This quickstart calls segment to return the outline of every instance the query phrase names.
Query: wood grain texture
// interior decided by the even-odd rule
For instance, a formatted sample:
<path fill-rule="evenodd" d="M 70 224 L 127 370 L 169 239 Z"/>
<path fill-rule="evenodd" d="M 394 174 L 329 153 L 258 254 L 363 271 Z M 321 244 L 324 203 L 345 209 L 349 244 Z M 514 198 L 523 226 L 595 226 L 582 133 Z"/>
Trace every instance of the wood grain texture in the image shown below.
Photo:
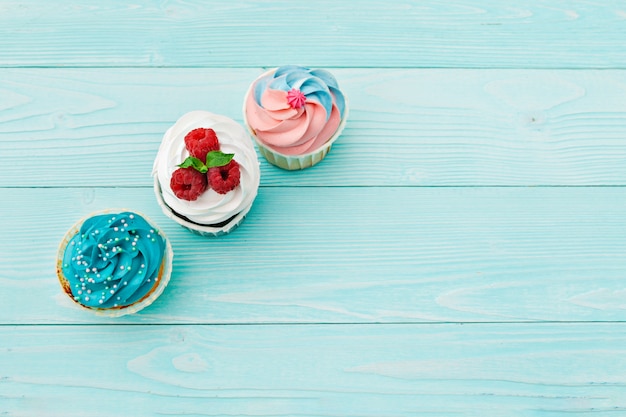
<path fill-rule="evenodd" d="M 363 188 L 290 188 L 262 188 L 249 216 L 235 232 L 216 240 L 194 235 L 165 218 L 155 202 L 151 189 L 138 188 L 60 189 L 0 189 L 5 221 L 0 236 L 0 324 L 55 323 L 110 323 L 77 309 L 63 296 L 55 276 L 55 256 L 58 243 L 73 223 L 90 212 L 110 207 L 127 207 L 150 215 L 170 238 L 175 252 L 174 271 L 169 287 L 151 307 L 134 316 L 115 321 L 123 323 L 307 323 L 593 321 L 626 321 L 625 280 L 626 197 L 622 188 Z"/>
<path fill-rule="evenodd" d="M 431 416 L 547 416 L 559 415 L 616 416 L 626 412 L 626 327 L 625 323 L 556 325 L 552 324 L 517 325 L 514 330 L 508 325 L 441 325 L 157 326 L 0 327 L 0 415 L 21 416 L 108 416 L 112 415 L 271 416 L 353 417 L 426 415 Z"/>
<path fill-rule="evenodd" d="M 350 118 L 344 133 L 322 165 L 300 172 L 285 172 L 262 161 L 262 185 L 267 186 L 440 186 L 513 185 L 626 185 L 626 71 L 460 70 L 388 70 L 342 69 L 334 71 L 351 103 Z M 150 186 L 152 163 L 164 131 L 188 110 L 203 109 L 223 114 L 241 122 L 243 97 L 250 82 L 261 72 L 261 68 L 232 70 L 212 69 L 2 69 L 0 77 L 0 186 Z M 38 169 L 14 174 L 15 166 L 36 159 Z"/>
<path fill-rule="evenodd" d="M 340 417 L 443 416 L 497 417 L 626 416 L 626 193 L 626 4 L 617 0 L 544 0 L 362 1 L 357 2 L 138 0 L 133 2 L 4 0 L 0 8 L 0 416 L 275 416 Z M 262 187 L 251 213 L 238 230 L 217 240 L 194 235 L 165 218 L 152 195 L 150 171 L 162 134 L 183 112 L 206 109 L 242 121 L 241 106 L 248 84 L 266 68 L 291 63 L 332 69 L 350 101 L 350 120 L 340 140 L 322 164 L 302 172 L 286 172 L 262 162 Z M 154 305 L 131 317 L 104 320 L 77 309 L 62 293 L 54 275 L 57 246 L 67 229 L 87 212 L 121 206 L 148 214 L 171 239 L 176 255 L 171 283 Z"/>
<path fill-rule="evenodd" d="M 136 1 L 128 5 L 90 0 L 59 4 L 42 0 L 4 1 L 0 7 L 0 45 L 0 65 L 5 67 L 26 66 L 84 66 L 166 67 L 173 66 L 229 67 L 273 66 L 289 63 L 331 67 L 421 67 L 515 68 L 626 68 L 626 56 L 623 52 L 626 36 L 623 29 L 626 10 L 622 1 L 563 1 L 554 3 L 537 0 L 520 3 L 510 0 L 459 0 L 443 3 L 435 1 L 359 1 L 358 5 L 327 0 L 312 2 L 282 0 L 270 2 L 240 1 L 227 3 L 212 1 Z"/>

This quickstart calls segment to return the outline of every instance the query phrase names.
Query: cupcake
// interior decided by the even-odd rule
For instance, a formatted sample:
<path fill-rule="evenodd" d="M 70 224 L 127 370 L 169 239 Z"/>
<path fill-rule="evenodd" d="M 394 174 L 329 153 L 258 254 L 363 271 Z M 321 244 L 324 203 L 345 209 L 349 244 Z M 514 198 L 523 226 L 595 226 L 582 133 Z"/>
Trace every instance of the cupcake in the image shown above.
<path fill-rule="evenodd" d="M 251 208 L 258 191 L 260 180 L 260 167 L 252 139 L 243 127 L 228 117 L 214 114 L 204 111 L 193 111 L 184 115 L 170 128 L 166 131 L 154 162 L 153 172 L 154 180 L 154 190 L 158 201 L 166 215 L 181 225 L 199 234 L 210 236 L 218 236 L 229 232 L 239 225 Z"/>
<path fill-rule="evenodd" d="M 173 254 L 171 246 L 165 235 L 143 215 L 129 211 L 103 211 L 91 215 L 75 224 L 66 234 L 59 248 L 57 259 L 57 275 L 63 290 L 77 305 L 101 315 L 115 317 L 136 312 L 150 305 L 163 291 L 170 279 Z"/>
<path fill-rule="evenodd" d="M 346 122 L 348 111 L 346 99 L 341 91 L 335 78 L 327 71 L 319 69 L 310 69 L 298 66 L 283 66 L 264 73 L 252 83 L 245 97 L 243 111 L 245 123 L 255 139 L 261 154 L 271 163 L 284 169 L 291 170 L 303 169 L 315 165 L 325 157 L 334 141 L 338 138 Z"/>

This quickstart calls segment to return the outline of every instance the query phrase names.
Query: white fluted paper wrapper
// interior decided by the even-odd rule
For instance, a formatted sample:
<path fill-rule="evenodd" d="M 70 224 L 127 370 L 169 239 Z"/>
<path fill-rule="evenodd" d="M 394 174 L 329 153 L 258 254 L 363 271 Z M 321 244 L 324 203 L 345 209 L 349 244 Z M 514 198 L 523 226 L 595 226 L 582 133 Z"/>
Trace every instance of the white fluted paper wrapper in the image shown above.
<path fill-rule="evenodd" d="M 163 198 L 160 184 L 157 177 L 154 178 L 154 190 L 157 201 L 165 215 L 169 218 L 190 231 L 203 236 L 212 237 L 217 237 L 226 234 L 230 232 L 240 225 L 253 205 L 251 204 L 235 216 L 225 225 L 218 227 L 197 224 L 188 221 L 175 214 L 169 206 L 165 202 Z"/>

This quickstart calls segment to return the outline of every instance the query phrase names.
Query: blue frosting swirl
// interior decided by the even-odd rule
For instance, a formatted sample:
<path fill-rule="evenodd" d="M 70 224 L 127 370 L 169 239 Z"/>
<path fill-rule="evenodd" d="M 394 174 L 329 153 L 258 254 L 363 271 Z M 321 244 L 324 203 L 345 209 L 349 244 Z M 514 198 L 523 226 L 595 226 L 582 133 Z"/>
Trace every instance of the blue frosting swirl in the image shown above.
<path fill-rule="evenodd" d="M 78 233 L 71 238 L 67 245 L 63 256 L 62 271 L 69 284 L 74 300 L 83 305 L 95 308 L 111 308 L 128 306 L 142 299 L 155 286 L 158 279 L 166 245 L 165 240 L 154 227 L 138 214 L 130 212 L 97 215 L 89 218 L 83 222 Z"/>
<path fill-rule="evenodd" d="M 257 104 L 262 107 L 261 101 L 261 97 L 266 88 L 288 92 L 293 89 L 298 90 L 303 93 L 307 100 L 315 101 L 321 104 L 326 111 L 326 119 L 330 118 L 333 102 L 333 94 L 338 109 L 342 118 L 344 117 L 345 99 L 343 94 L 339 88 L 337 81 L 331 73 L 322 69 L 311 69 L 304 67 L 293 65 L 286 65 L 278 68 L 271 77 L 267 77 L 260 80 L 254 87 L 254 97 Z"/>

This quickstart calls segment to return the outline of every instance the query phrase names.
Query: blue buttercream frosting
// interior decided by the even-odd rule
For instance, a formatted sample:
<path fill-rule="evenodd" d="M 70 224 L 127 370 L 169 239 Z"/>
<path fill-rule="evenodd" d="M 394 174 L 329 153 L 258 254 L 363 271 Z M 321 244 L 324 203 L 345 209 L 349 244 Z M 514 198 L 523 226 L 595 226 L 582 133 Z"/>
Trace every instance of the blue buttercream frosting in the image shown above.
<path fill-rule="evenodd" d="M 63 257 L 62 272 L 69 283 L 74 300 L 88 307 L 107 308 L 128 306 L 142 299 L 156 284 L 165 252 L 165 240 L 154 227 L 138 214 L 129 212 L 96 215 L 83 222 L 78 233 L 71 238 L 66 247 Z"/>

